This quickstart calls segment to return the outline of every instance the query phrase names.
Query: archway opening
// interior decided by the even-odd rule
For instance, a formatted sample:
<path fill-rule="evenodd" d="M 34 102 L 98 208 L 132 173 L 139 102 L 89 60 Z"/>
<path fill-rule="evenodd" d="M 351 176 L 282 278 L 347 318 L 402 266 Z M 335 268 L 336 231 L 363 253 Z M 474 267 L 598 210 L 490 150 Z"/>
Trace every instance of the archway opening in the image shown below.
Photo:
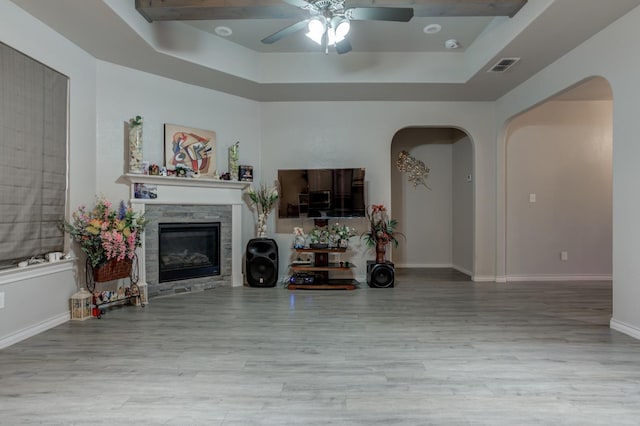
<path fill-rule="evenodd" d="M 506 133 L 506 187 L 505 276 L 507 281 L 611 280 L 612 271 L 612 165 L 613 123 L 612 91 L 607 81 L 599 76 L 580 83 L 513 118 L 508 125 Z"/>
<path fill-rule="evenodd" d="M 397 267 L 412 268 L 451 268 L 472 277 L 474 273 L 474 155 L 473 144 L 468 134 L 456 128 L 448 127 L 412 127 L 399 130 L 394 136 L 391 145 L 391 215 L 399 220 L 399 230 L 407 237 L 393 252 L 393 259 Z M 430 171 L 426 182 L 429 188 L 422 185 L 415 186 L 407 179 L 407 173 L 397 170 L 396 161 L 401 151 L 406 151 L 417 160 L 423 161 Z"/>

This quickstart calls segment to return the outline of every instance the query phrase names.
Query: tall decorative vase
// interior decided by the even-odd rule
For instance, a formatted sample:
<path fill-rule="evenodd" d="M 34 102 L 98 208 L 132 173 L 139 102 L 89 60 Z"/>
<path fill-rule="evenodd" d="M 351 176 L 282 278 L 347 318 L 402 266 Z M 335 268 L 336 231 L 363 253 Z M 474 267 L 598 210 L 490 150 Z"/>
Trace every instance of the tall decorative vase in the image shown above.
<path fill-rule="evenodd" d="M 258 216 L 257 230 L 257 234 L 258 238 L 264 238 L 266 235 L 266 224 L 268 216 L 268 214 L 264 213 L 260 213 Z"/>
<path fill-rule="evenodd" d="M 230 176 L 230 180 L 234 181 L 238 180 L 239 174 L 239 142 L 237 142 L 229 148 L 228 153 L 229 172 Z"/>
<path fill-rule="evenodd" d="M 143 120 L 141 116 L 137 116 L 129 120 L 129 173 L 142 174 L 144 170 L 142 163 L 142 124 Z"/>
<path fill-rule="evenodd" d="M 381 239 L 380 239 L 376 241 L 376 263 L 378 264 L 385 263 L 385 258 L 386 248 L 387 242 Z"/>

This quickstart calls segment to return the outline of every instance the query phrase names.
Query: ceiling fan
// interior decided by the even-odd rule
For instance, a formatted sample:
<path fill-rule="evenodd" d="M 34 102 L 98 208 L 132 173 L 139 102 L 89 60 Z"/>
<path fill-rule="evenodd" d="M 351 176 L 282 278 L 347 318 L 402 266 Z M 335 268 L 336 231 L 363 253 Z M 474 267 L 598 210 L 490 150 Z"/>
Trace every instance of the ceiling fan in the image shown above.
<path fill-rule="evenodd" d="M 306 36 L 324 48 L 326 54 L 330 46 L 335 46 L 337 54 L 343 54 L 352 50 L 351 44 L 346 38 L 350 28 L 350 21 L 357 20 L 369 20 L 407 22 L 413 17 L 413 8 L 401 7 L 344 7 L 345 0 L 281 0 L 286 3 L 296 6 L 309 12 L 309 18 L 301 20 L 270 35 L 261 40 L 264 44 L 272 44 L 285 37 L 306 29 Z"/>

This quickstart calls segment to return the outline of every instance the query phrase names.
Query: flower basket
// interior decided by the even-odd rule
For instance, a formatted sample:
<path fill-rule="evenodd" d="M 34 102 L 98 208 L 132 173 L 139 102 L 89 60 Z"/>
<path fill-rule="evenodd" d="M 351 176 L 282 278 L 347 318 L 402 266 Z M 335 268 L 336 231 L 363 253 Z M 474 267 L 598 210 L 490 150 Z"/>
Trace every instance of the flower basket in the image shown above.
<path fill-rule="evenodd" d="M 95 282 L 105 282 L 128 277 L 131 275 L 132 265 L 132 261 L 128 259 L 120 260 L 112 259 L 94 269 L 94 278 Z"/>
<path fill-rule="evenodd" d="M 82 250 L 86 254 L 91 270 L 86 273 L 95 276 L 95 281 L 103 281 L 110 280 L 114 273 L 108 271 L 124 269 L 124 265 L 116 267 L 111 265 L 111 260 L 118 259 L 126 260 L 127 271 L 116 272 L 117 278 L 129 276 L 131 269 L 131 260 L 135 255 L 136 248 L 141 246 L 141 237 L 147 222 L 143 215 L 137 213 L 131 208 L 127 208 L 122 200 L 117 209 L 113 209 L 111 203 L 103 198 L 98 198 L 92 210 L 80 205 L 72 214 L 72 222 L 63 222 L 63 228 L 80 246 Z M 103 272 L 98 271 L 104 268 Z"/>

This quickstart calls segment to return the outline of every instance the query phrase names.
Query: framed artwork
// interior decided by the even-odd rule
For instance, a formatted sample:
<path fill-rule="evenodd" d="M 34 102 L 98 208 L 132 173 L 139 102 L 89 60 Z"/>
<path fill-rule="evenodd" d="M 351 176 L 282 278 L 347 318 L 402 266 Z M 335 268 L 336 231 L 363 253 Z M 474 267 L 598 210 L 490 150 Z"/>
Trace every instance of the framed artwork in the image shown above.
<path fill-rule="evenodd" d="M 165 165 L 168 170 L 176 170 L 176 165 L 180 164 L 190 168 L 197 173 L 211 176 L 215 174 L 216 170 L 216 133 L 213 131 L 190 128 L 177 125 L 164 124 L 165 146 Z"/>

